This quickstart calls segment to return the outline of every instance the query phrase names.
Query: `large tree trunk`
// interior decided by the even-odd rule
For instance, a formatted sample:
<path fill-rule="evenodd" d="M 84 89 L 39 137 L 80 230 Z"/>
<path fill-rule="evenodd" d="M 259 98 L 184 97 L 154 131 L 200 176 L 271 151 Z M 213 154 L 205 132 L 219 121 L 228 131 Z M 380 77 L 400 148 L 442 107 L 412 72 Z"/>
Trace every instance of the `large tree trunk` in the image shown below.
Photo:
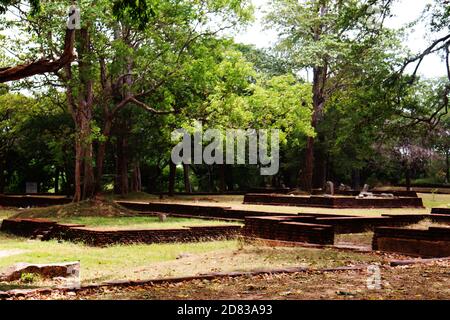
<path fill-rule="evenodd" d="M 313 70 L 313 106 L 311 124 L 312 127 L 316 132 L 319 118 L 323 110 L 323 106 L 325 101 L 324 92 L 324 85 L 326 80 L 327 72 L 327 67 L 314 67 Z M 312 190 L 313 175 L 314 169 L 314 144 L 315 140 L 314 137 L 308 137 L 307 142 L 305 156 L 305 160 L 303 169 L 299 177 L 299 185 L 304 191 L 311 192 Z"/>
<path fill-rule="evenodd" d="M 67 94 L 68 106 L 75 123 L 76 132 L 75 151 L 75 192 L 73 202 L 93 198 L 95 186 L 93 166 L 93 151 L 91 134 L 93 99 L 93 83 L 91 75 L 91 64 L 89 55 L 91 50 L 89 31 L 86 29 L 81 29 L 79 33 L 78 48 L 78 57 L 79 79 L 80 83 L 77 91 L 77 97 L 75 98 L 71 81 L 73 81 L 71 66 L 69 65 L 65 67 L 67 82 Z"/>
<path fill-rule="evenodd" d="M 91 134 L 92 132 L 92 124 L 93 92 L 93 82 L 91 72 L 91 64 L 89 56 L 91 52 L 91 44 L 89 32 L 87 29 L 80 29 L 80 36 L 79 57 L 79 65 L 80 79 L 83 90 L 83 93 L 79 97 L 78 113 L 81 119 L 81 143 L 84 168 L 83 183 L 83 199 L 89 199 L 94 196 L 95 184 L 93 165 L 93 150 Z"/>
<path fill-rule="evenodd" d="M 190 165 L 188 164 L 183 164 L 183 168 L 184 182 L 185 192 L 188 193 L 192 193 L 192 189 L 190 181 Z"/>
<path fill-rule="evenodd" d="M 208 171 L 208 190 L 209 192 L 213 192 L 215 191 L 214 180 L 213 173 L 214 173 L 212 165 L 207 165 Z"/>
<path fill-rule="evenodd" d="M 169 183 L 168 192 L 169 196 L 174 196 L 175 188 L 176 169 L 176 165 L 170 160 L 169 161 Z"/>
<path fill-rule="evenodd" d="M 142 188 L 141 175 L 140 165 L 138 161 L 135 161 L 133 164 L 132 174 L 131 189 L 132 192 L 141 192 Z"/>
<path fill-rule="evenodd" d="M 308 137 L 307 139 L 307 143 L 305 156 L 305 160 L 304 164 L 303 171 L 300 178 L 300 184 L 301 188 L 305 191 L 310 192 L 312 191 L 312 182 L 314 163 L 314 138 L 312 137 Z"/>
<path fill-rule="evenodd" d="M 55 170 L 54 185 L 54 190 L 55 194 L 57 194 L 59 193 L 59 189 L 60 173 L 60 168 L 58 167 L 57 166 Z"/>
<path fill-rule="evenodd" d="M 360 190 L 361 188 L 361 183 L 360 170 L 358 169 L 353 169 L 352 172 L 352 189 L 355 190 Z"/>
<path fill-rule="evenodd" d="M 406 186 L 406 190 L 409 191 L 411 190 L 411 170 L 409 166 L 410 165 L 406 165 L 405 170 L 405 178 Z"/>
<path fill-rule="evenodd" d="M 219 169 L 219 189 L 221 193 L 227 192 L 226 191 L 226 164 L 220 164 L 218 165 Z"/>
<path fill-rule="evenodd" d="M 75 165 L 74 180 L 74 184 L 75 192 L 73 198 L 73 202 L 77 202 L 81 201 L 82 197 L 81 190 L 81 179 L 82 157 L 82 150 L 81 145 L 80 138 L 76 137 L 75 156 Z"/>
<path fill-rule="evenodd" d="M 1 160 L 0 162 L 0 194 L 2 194 L 4 193 L 5 185 L 5 179 L 4 170 L 4 166 Z"/>
<path fill-rule="evenodd" d="M 93 198 L 95 190 L 95 182 L 93 164 L 93 147 L 91 139 L 91 135 L 92 129 L 91 130 L 92 115 L 92 111 L 90 107 L 87 107 L 84 113 L 86 115 L 82 125 L 82 137 L 83 161 L 84 168 L 83 169 L 84 173 L 83 178 L 83 199 L 89 199 Z"/>
<path fill-rule="evenodd" d="M 450 150 L 446 150 L 446 183 L 450 183 Z"/>
<path fill-rule="evenodd" d="M 313 188 L 322 188 L 325 186 L 326 180 L 326 161 L 325 156 L 322 151 L 323 150 L 316 150 L 316 161 L 315 166 L 313 172 Z"/>
<path fill-rule="evenodd" d="M 313 86 L 312 90 L 313 96 L 313 106 L 311 122 L 312 127 L 317 133 L 317 124 L 323 110 L 323 106 L 325 101 L 325 87 L 327 79 L 328 65 L 325 57 L 322 59 L 323 65 L 317 65 L 313 67 Z M 299 185 L 304 191 L 311 192 L 312 188 L 314 165 L 314 143 L 315 141 L 313 137 L 308 137 L 307 141 L 305 157 L 305 161 L 302 174 L 299 178 Z M 321 24 L 317 24 L 313 29 L 313 41 L 320 42 L 323 31 L 323 27 Z M 327 12 L 327 2 L 319 1 L 315 3 L 317 11 L 317 15 L 321 17 Z"/>
<path fill-rule="evenodd" d="M 108 116 L 105 117 L 105 122 L 102 134 L 105 139 L 99 143 L 97 152 L 96 165 L 96 182 L 95 193 L 102 193 L 102 180 L 104 167 L 104 163 L 106 155 L 106 147 L 109 142 L 111 133 L 112 123 L 112 118 Z"/>
<path fill-rule="evenodd" d="M 115 192 L 118 194 L 125 195 L 129 193 L 128 165 L 128 146 L 127 137 L 119 136 L 117 140 L 117 158 L 116 173 Z"/>
<path fill-rule="evenodd" d="M 233 191 L 234 189 L 233 170 L 233 166 L 231 165 L 224 165 L 225 175 L 225 180 L 228 192 L 229 191 Z"/>

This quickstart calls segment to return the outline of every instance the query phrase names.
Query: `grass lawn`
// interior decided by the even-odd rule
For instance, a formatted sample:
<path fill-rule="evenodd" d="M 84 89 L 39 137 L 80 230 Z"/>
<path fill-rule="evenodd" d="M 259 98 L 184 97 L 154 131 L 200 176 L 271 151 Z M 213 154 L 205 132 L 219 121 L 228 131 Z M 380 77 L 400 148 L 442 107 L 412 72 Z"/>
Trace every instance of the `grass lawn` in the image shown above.
<path fill-rule="evenodd" d="M 382 257 L 369 253 L 358 253 L 326 249 L 269 247 L 256 245 L 245 245 L 240 241 L 227 241 L 142 245 L 118 245 L 101 248 L 89 247 L 82 244 L 52 241 L 44 242 L 19 238 L 0 233 L 0 252 L 5 252 L 13 250 L 20 250 L 19 254 L 3 256 L 0 260 L 0 270 L 19 262 L 40 263 L 49 263 L 75 261 L 81 261 L 81 275 L 83 284 L 111 280 L 119 280 L 128 279 L 132 280 L 167 277 L 193 275 L 211 272 L 245 271 L 263 268 L 291 267 L 295 266 L 330 267 L 361 263 L 380 262 Z"/>
<path fill-rule="evenodd" d="M 158 217 L 150 216 L 121 216 L 117 217 L 93 216 L 76 216 L 70 217 L 64 216 L 62 217 L 47 217 L 47 219 L 63 223 L 78 224 L 82 224 L 88 227 L 97 228 L 107 227 L 116 229 L 162 229 L 181 228 L 191 226 L 206 226 L 229 225 L 241 225 L 239 222 L 231 222 L 216 220 L 192 219 L 188 218 L 169 217 L 164 221 L 160 221 Z M 20 211 L 14 210 L 0 210 L 0 221 L 13 215 Z"/>
<path fill-rule="evenodd" d="M 423 201 L 425 207 L 430 208 L 439 207 L 450 208 L 450 194 L 432 194 L 426 193 L 428 194 L 419 194 L 419 197 L 422 197 Z"/>
<path fill-rule="evenodd" d="M 0 222 L 4 219 L 5 219 L 11 216 L 15 213 L 17 212 L 14 210 L 10 210 L 0 209 Z"/>
<path fill-rule="evenodd" d="M 229 225 L 241 225 L 238 223 L 232 223 L 224 221 L 212 220 L 192 219 L 188 218 L 168 217 L 164 222 L 160 221 L 158 217 L 145 216 L 139 217 L 133 216 L 135 217 L 78 217 L 55 219 L 56 220 L 63 223 L 80 224 L 86 225 L 87 227 L 100 228 L 107 227 L 117 229 L 162 229 L 181 228 L 189 226 L 206 226 Z"/>

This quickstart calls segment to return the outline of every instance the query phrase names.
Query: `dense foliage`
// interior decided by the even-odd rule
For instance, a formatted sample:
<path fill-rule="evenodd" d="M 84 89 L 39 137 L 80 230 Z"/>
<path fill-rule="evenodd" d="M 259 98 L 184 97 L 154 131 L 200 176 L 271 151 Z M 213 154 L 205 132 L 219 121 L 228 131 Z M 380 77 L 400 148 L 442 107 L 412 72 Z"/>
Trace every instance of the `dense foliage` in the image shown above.
<path fill-rule="evenodd" d="M 422 56 L 439 50 L 448 66 L 449 38 L 438 38 L 448 31 L 449 9 L 445 1 L 438 1 L 425 12 L 430 32 L 439 40 L 429 52 L 409 53 L 402 45 L 400 31 L 387 28 L 384 23 L 391 15 L 391 1 L 376 0 L 316 1 L 273 0 L 265 21 L 280 32 L 277 47 L 264 50 L 230 40 L 227 31 L 238 30 L 252 21 L 254 8 L 248 0 L 110 1 L 77 1 L 82 13 L 81 30 L 76 30 L 75 45 L 77 54 L 75 61 L 59 70 L 2 85 L 0 91 L 0 192 L 24 192 L 26 182 L 38 182 L 40 192 L 62 192 L 75 195 L 76 200 L 91 197 L 100 192 L 109 191 L 124 194 L 133 191 L 220 191 L 245 190 L 256 187 L 301 187 L 306 190 L 322 187 L 327 180 L 359 187 L 364 183 L 377 184 L 422 182 L 449 183 L 450 119 L 447 112 L 450 77 L 442 79 L 422 79 L 416 74 L 405 73 L 407 64 L 420 64 Z M 180 127 L 191 131 L 200 125 L 205 129 L 277 129 L 281 131 L 280 172 L 272 177 L 261 176 L 257 165 L 192 164 L 175 166 L 170 160 L 172 131 Z M 24 1 L 2 0 L 0 4 L 0 25 L 2 30 L 11 29 L 0 37 L 0 68 L 61 55 L 68 6 L 72 1 L 58 0 Z M 14 15 L 3 14 L 10 10 Z"/>

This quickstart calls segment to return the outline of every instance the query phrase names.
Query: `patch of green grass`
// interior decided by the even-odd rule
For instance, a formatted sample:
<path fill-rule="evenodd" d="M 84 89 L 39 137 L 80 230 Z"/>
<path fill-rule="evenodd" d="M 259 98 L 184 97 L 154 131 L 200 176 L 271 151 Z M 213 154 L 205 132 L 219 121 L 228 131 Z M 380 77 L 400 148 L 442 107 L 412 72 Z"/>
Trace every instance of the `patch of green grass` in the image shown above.
<path fill-rule="evenodd" d="M 419 195 L 422 199 L 425 207 L 429 208 L 440 207 L 446 207 L 450 208 L 450 194 L 435 194 L 424 193 Z"/>
<path fill-rule="evenodd" d="M 129 245 L 118 245 L 100 248 L 91 247 L 78 243 L 51 241 L 38 241 L 15 237 L 0 233 L 0 250 L 16 249 L 27 250 L 22 254 L 0 258 L 0 270 L 19 262 L 36 263 L 47 263 L 80 261 L 82 268 L 82 278 L 84 282 L 93 282 L 114 279 L 139 278 L 139 274 L 134 273 L 135 268 L 146 266 L 153 263 L 174 260 L 182 253 L 198 254 L 225 249 L 233 249 L 237 246 L 235 241 L 223 241 L 188 243 L 154 244 L 148 245 L 141 244 Z"/>
<path fill-rule="evenodd" d="M 23 273 L 20 278 L 20 282 L 26 284 L 32 284 L 37 282 L 40 280 L 40 276 L 38 274 L 30 273 Z"/>
<path fill-rule="evenodd" d="M 248 271 L 258 269 L 268 269 L 301 266 L 315 268 L 343 266 L 353 264 L 379 262 L 382 258 L 374 254 L 347 252 L 330 249 L 320 249 L 296 247 L 292 248 L 284 247 L 269 247 L 259 244 L 255 245 L 247 244 L 241 246 L 239 240 L 190 243 L 118 245 L 100 248 L 87 246 L 79 243 L 73 243 L 52 241 L 44 242 L 15 237 L 0 233 L 0 250 L 24 250 L 22 254 L 7 256 L 0 260 L 0 271 L 18 262 L 37 263 L 48 263 L 80 261 L 81 267 L 81 279 L 84 284 L 115 280 L 133 280 L 180 276 L 190 276 L 203 273 L 216 272 Z"/>
<path fill-rule="evenodd" d="M 141 216 L 143 217 L 136 216 L 131 217 L 75 217 L 59 219 L 58 222 L 74 224 L 82 224 L 90 227 L 99 228 L 106 227 L 110 228 L 133 229 L 158 229 L 181 228 L 188 226 L 205 226 L 228 225 L 236 225 L 239 223 L 233 223 L 215 220 L 207 220 L 173 217 L 169 217 L 164 221 L 160 221 L 158 217 Z"/>
<path fill-rule="evenodd" d="M 1 209 L 0 212 L 0 221 L 4 219 L 7 219 L 8 218 L 16 213 L 16 211 L 12 210 L 5 210 Z"/>

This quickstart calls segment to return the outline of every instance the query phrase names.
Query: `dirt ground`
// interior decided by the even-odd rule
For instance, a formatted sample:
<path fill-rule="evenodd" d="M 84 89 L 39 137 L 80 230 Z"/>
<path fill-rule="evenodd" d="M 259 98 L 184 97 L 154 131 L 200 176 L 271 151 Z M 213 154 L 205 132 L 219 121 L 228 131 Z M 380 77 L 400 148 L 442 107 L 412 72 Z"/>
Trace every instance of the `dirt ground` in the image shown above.
<path fill-rule="evenodd" d="M 367 281 L 371 274 L 367 270 L 330 272 L 316 271 L 310 271 L 301 273 L 218 279 L 209 281 L 205 280 L 196 280 L 174 284 L 152 285 L 146 285 L 134 287 L 108 287 L 82 290 L 78 292 L 68 292 L 54 291 L 50 294 L 38 294 L 26 297 L 30 299 L 159 299 L 163 300 L 180 299 L 190 299 L 197 300 L 210 299 L 228 299 L 253 300 L 268 299 L 272 300 L 283 299 L 295 300 L 302 299 L 355 299 L 359 300 L 390 299 L 450 299 L 450 262 L 441 261 L 430 264 L 396 267 L 381 266 L 381 287 L 373 289 L 367 288 Z"/>

